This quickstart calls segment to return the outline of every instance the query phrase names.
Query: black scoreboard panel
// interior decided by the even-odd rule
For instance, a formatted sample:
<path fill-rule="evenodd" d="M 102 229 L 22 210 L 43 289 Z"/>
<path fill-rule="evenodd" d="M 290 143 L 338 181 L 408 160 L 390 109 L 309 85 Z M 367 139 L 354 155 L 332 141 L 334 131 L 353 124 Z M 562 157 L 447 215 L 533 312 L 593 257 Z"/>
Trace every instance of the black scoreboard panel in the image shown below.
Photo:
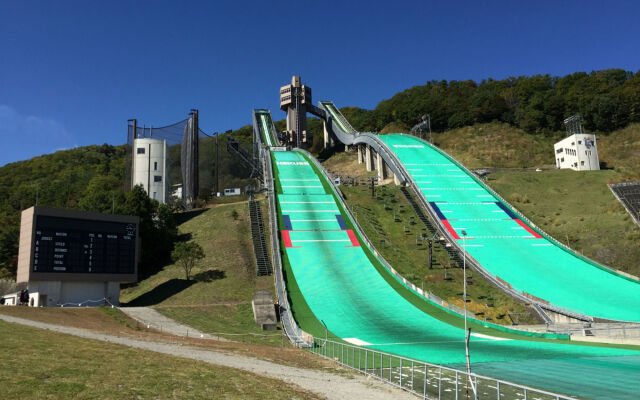
<path fill-rule="evenodd" d="M 35 226 L 33 272 L 64 273 L 134 274 L 136 257 L 136 224 L 119 222 L 104 221 L 37 215 Z"/>

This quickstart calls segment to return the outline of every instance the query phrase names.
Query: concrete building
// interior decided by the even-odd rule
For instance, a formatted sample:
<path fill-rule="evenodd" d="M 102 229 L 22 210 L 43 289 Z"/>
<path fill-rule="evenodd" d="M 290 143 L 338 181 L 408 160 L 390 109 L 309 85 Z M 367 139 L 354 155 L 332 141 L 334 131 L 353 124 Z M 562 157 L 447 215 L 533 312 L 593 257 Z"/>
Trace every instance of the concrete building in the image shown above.
<path fill-rule="evenodd" d="M 600 170 L 597 148 L 597 142 L 595 134 L 575 133 L 558 142 L 554 146 L 556 163 L 556 167 L 560 169 L 570 168 L 577 171 L 592 170 Z"/>
<path fill-rule="evenodd" d="M 133 141 L 132 158 L 132 181 L 133 185 L 142 185 L 150 197 L 162 203 L 167 204 L 171 195 L 169 177 L 169 155 L 166 140 L 146 138 L 138 138 Z"/>
<path fill-rule="evenodd" d="M 22 211 L 17 276 L 17 283 L 26 282 L 29 293 L 29 306 L 97 306 L 103 304 L 119 305 L 120 282 L 137 282 L 138 245 L 138 231 L 139 217 L 94 213 L 73 210 L 38 207 L 32 207 Z"/>
<path fill-rule="evenodd" d="M 301 84 L 301 80 L 299 76 L 292 76 L 292 84 L 281 87 L 280 92 L 280 109 L 287 112 L 286 123 L 286 134 L 288 143 L 296 147 L 307 147 L 311 145 L 313 141 L 311 136 L 307 132 L 306 119 L 307 105 L 312 105 L 311 88 Z"/>

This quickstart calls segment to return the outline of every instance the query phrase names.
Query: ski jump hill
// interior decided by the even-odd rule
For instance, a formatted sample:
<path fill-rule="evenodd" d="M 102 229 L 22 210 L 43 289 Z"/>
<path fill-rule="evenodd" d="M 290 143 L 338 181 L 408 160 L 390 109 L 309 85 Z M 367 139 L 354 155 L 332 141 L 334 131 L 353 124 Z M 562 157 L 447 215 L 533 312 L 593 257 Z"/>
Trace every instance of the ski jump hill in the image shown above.
<path fill-rule="evenodd" d="M 306 151 L 281 147 L 269 111 L 254 110 L 254 140 L 260 141 L 260 151 L 270 192 L 272 239 L 276 284 L 284 330 L 294 344 L 301 347 L 322 345 L 328 336 L 356 346 L 465 371 L 465 334 L 462 317 L 428 300 L 422 291 L 396 275 L 369 242 L 320 164 Z M 506 291 L 541 308 L 548 319 L 625 321 L 640 322 L 640 283 L 583 257 L 561 245 L 532 224 L 452 157 L 426 142 L 412 136 L 399 134 L 379 135 L 354 131 L 332 102 L 321 102 L 310 111 L 325 120 L 325 142 L 329 138 L 358 148 L 359 157 L 367 157 L 367 166 L 377 165 L 379 174 L 393 174 L 396 182 L 411 187 L 444 236 L 461 251 L 465 251 L 470 264 Z M 597 398 L 633 398 L 640 381 L 640 351 L 633 348 L 580 344 L 568 341 L 566 335 L 533 334 L 472 320 L 470 341 L 471 359 L 475 373 L 569 394 Z"/>

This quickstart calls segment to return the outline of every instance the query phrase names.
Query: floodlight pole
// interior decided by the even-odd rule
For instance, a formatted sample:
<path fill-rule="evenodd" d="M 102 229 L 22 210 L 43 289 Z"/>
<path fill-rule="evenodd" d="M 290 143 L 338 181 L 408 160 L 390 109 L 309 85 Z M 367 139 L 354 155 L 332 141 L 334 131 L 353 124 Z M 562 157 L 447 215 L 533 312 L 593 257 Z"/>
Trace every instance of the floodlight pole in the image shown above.
<path fill-rule="evenodd" d="M 219 132 L 215 132 L 215 141 L 216 149 L 215 158 L 216 156 L 215 165 L 215 195 L 217 198 L 219 191 L 219 157 L 218 146 L 219 148 L 218 140 Z"/>
<path fill-rule="evenodd" d="M 325 328 L 325 346 L 328 338 L 328 329 L 326 324 L 322 319 L 321 321 Z"/>
<path fill-rule="evenodd" d="M 471 377 L 470 362 L 469 347 L 469 343 L 471 328 L 468 328 L 467 323 L 467 309 L 466 305 L 467 301 L 466 284 L 466 239 L 467 233 L 464 229 L 461 232 L 463 236 L 463 295 L 464 317 L 465 345 L 465 352 L 467 373 L 468 379 L 476 398 L 477 398 L 477 394 Z M 467 400 L 468 398 L 468 386 L 467 388 Z"/>

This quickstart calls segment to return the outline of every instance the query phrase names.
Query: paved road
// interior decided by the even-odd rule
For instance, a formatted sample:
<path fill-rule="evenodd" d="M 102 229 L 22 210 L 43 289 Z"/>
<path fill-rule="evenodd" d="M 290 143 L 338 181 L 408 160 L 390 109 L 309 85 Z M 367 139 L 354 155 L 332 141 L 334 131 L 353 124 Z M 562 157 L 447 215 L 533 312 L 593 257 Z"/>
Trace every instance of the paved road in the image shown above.
<path fill-rule="evenodd" d="M 132 318 L 152 329 L 153 329 L 176 336 L 201 338 L 208 339 L 213 339 L 221 341 L 228 341 L 227 339 L 220 337 L 210 335 L 199 331 L 191 327 L 179 323 L 163 315 L 154 309 L 147 307 L 121 307 L 120 310 Z"/>
<path fill-rule="evenodd" d="M 212 364 L 234 368 L 277 379 L 294 384 L 332 400 L 355 399 L 387 400 L 392 399 L 416 399 L 408 393 L 384 384 L 376 380 L 357 375 L 352 378 L 314 370 L 304 369 L 281 365 L 270 362 L 248 357 L 174 344 L 138 340 L 88 331 L 80 329 L 39 322 L 0 314 L 0 320 L 72 335 L 85 338 L 99 340 L 145 350 L 203 361 Z"/>

